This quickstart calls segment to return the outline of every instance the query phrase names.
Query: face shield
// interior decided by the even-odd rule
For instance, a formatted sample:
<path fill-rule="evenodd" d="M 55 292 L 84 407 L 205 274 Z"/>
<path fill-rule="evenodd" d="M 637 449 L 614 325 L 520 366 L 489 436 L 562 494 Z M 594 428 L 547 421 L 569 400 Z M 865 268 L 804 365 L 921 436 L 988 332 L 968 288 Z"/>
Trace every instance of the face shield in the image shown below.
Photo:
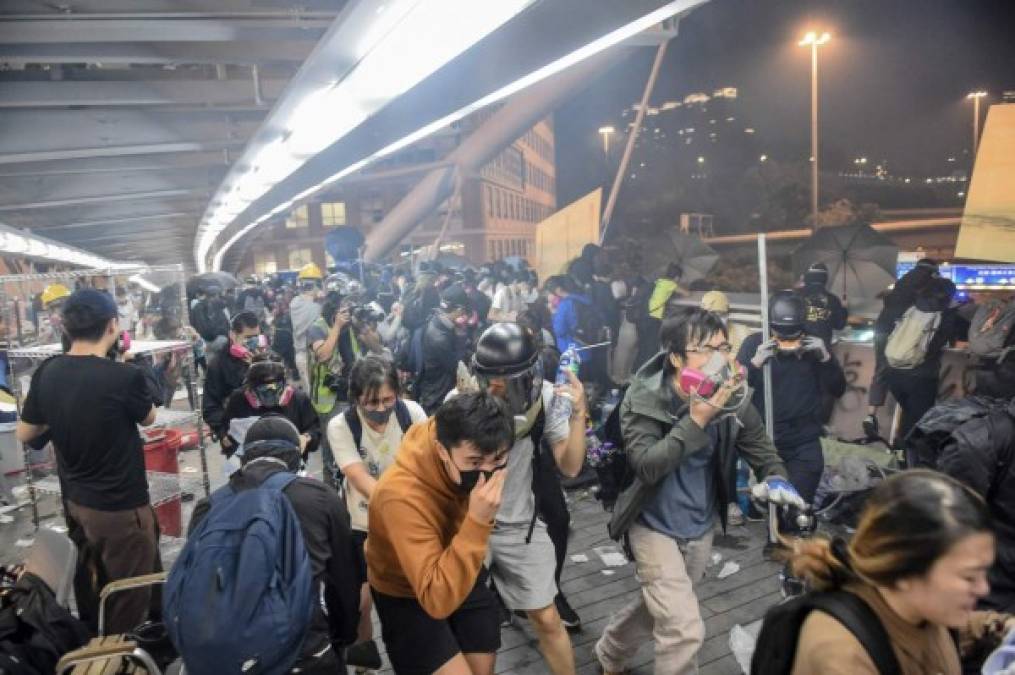
<path fill-rule="evenodd" d="M 487 375 L 477 374 L 476 378 L 480 387 L 504 399 L 513 416 L 526 416 L 541 396 L 543 377 L 543 371 L 541 363 L 537 360 L 529 369 L 514 375 Z"/>

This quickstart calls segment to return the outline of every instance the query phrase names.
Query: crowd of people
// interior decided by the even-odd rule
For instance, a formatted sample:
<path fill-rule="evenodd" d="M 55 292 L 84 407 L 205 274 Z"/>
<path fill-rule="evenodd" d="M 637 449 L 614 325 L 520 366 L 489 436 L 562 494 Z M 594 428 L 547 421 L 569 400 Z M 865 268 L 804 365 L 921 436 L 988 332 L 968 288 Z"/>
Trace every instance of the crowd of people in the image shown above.
<path fill-rule="evenodd" d="M 503 623 L 521 617 L 529 622 L 548 670 L 556 675 L 576 672 L 570 631 L 582 623 L 560 588 L 571 520 L 561 481 L 583 472 L 591 427 L 610 437 L 623 470 L 607 530 L 635 563 L 639 588 L 609 620 L 593 651 L 605 673 L 623 673 L 642 644 L 652 642 L 657 674 L 695 673 L 706 630 L 695 592 L 706 573 L 714 535 L 755 515 L 738 507 L 738 475 L 746 468 L 771 503 L 801 509 L 816 501 L 825 464 L 821 441 L 847 380 L 833 352 L 833 333 L 846 325 L 847 310 L 829 289 L 825 265 L 811 265 L 797 287 L 771 295 L 767 338 L 732 319 L 729 298 L 713 288 L 692 303 L 676 263 L 651 280 L 613 266 L 606 250 L 591 244 L 560 274 L 543 280 L 523 263 L 451 268 L 435 263 L 324 274 L 314 263 L 300 269 L 294 283 L 248 277 L 239 288 L 199 287 L 188 308 L 203 382 L 202 415 L 225 460 L 226 485 L 198 504 L 162 601 L 145 589 L 118 594 L 107 610 L 107 629 L 121 632 L 140 624 L 152 609 L 164 617 L 183 659 L 211 659 L 224 671 L 259 660 L 273 672 L 336 673 L 348 665 L 377 670 L 382 660 L 370 616 L 376 610 L 388 658 L 396 673 L 493 674 Z M 976 604 L 1011 612 L 1015 575 L 1008 483 L 1014 473 L 1012 418 L 997 404 L 994 417 L 967 415 L 979 436 L 949 442 L 926 463 L 954 478 L 926 470 L 903 471 L 873 490 L 852 541 L 827 540 L 786 524 L 787 533 L 805 536 L 788 550 L 793 568 L 817 592 L 847 591 L 860 598 L 883 626 L 904 673 L 960 673 L 959 653 L 947 630 L 974 630 L 1009 617 L 973 613 Z M 68 528 L 82 552 L 76 587 L 81 618 L 95 626 L 97 593 L 104 582 L 159 570 L 158 527 L 149 499 L 137 426 L 152 423 L 166 388 L 118 351 L 121 325 L 134 319 L 127 300 L 93 289 L 62 290 L 57 319 L 46 322 L 65 336 L 66 353 L 37 368 L 17 429 L 22 442 L 51 438 L 56 450 Z M 875 325 L 876 369 L 865 428 L 878 437 L 877 412 L 889 390 L 901 408 L 900 447 L 932 416 L 943 349 L 985 327 L 953 302 L 956 288 L 925 259 L 887 294 Z M 800 626 L 792 673 L 876 673 L 876 656 L 841 617 L 818 603 Z M 279 537 L 296 527 L 301 552 L 266 589 L 249 585 L 261 560 L 242 557 L 242 539 L 222 539 L 221 531 L 252 520 L 256 508 L 281 525 L 257 536 Z M 297 590 L 262 606 L 290 610 L 299 649 L 261 650 L 258 621 L 246 633 L 200 619 L 228 614 L 243 595 L 249 607 L 289 585 Z M 1010 404 L 1015 385 L 1004 358 L 982 364 L 980 395 Z M 282 494 L 291 511 L 278 511 L 243 494 Z M 765 377 L 774 390 L 771 431 L 765 428 Z M 309 456 L 321 452 L 321 480 L 305 475 Z M 974 459 L 983 444 L 991 445 L 990 463 Z"/>

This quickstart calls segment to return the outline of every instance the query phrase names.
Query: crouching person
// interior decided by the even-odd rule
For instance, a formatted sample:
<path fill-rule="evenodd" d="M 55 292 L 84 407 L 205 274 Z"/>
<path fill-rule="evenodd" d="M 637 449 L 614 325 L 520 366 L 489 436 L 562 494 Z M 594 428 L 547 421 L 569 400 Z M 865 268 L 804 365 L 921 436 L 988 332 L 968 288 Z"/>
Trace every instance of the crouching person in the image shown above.
<path fill-rule="evenodd" d="M 637 371 L 620 407 L 621 430 L 634 481 L 619 496 L 609 527 L 611 538 L 625 537 L 634 556 L 641 592 L 613 617 L 594 650 L 606 674 L 622 672 L 645 640 L 654 640 L 656 674 L 671 675 L 697 673 L 697 656 L 704 638 L 704 626 L 693 587 L 704 577 L 717 520 L 725 529 L 726 507 L 734 493 L 736 464 L 738 456 L 780 491 L 784 502 L 803 504 L 784 478 L 786 471 L 756 409 L 751 405 L 743 379 L 733 361 L 726 327 L 718 315 L 696 307 L 674 313 L 664 320 L 660 334 L 663 349 Z"/>
<path fill-rule="evenodd" d="M 507 455 L 514 441 L 513 419 L 504 402 L 484 392 L 460 395 L 443 404 L 428 422 L 415 425 L 406 433 L 394 464 L 379 478 L 369 501 L 369 528 L 366 546 L 368 576 L 392 667 L 397 674 L 492 675 L 500 637 L 499 613 L 483 565 L 506 477 Z"/>
<path fill-rule="evenodd" d="M 188 540 L 166 583 L 164 613 L 171 639 L 181 655 L 188 673 L 264 672 L 345 673 L 343 648 L 355 641 L 358 623 L 359 579 L 354 563 L 348 512 L 336 492 L 317 480 L 296 476 L 301 462 L 301 437 L 294 424 L 281 415 L 270 414 L 255 422 L 245 434 L 243 466 L 231 476 L 228 484 L 197 504 L 190 524 Z"/>

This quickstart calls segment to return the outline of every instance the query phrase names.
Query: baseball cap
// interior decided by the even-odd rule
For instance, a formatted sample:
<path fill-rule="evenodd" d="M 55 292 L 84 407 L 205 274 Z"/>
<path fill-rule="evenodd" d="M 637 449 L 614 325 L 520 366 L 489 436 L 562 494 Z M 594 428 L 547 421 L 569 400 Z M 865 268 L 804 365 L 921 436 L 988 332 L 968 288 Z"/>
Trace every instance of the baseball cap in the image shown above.
<path fill-rule="evenodd" d="M 73 292 L 66 301 L 63 308 L 64 313 L 71 312 L 78 309 L 84 309 L 94 313 L 102 320 L 108 320 L 119 316 L 118 307 L 114 299 L 108 292 L 90 288 L 83 288 Z"/>

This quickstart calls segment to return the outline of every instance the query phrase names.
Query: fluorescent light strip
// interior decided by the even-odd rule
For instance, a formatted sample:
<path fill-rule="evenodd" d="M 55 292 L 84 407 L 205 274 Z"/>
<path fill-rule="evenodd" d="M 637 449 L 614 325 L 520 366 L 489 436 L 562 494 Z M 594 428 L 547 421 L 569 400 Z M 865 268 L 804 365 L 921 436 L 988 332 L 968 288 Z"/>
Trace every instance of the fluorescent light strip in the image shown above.
<path fill-rule="evenodd" d="M 255 168 L 238 178 L 241 201 L 216 212 L 215 216 L 226 216 L 220 232 L 254 201 L 302 165 L 298 157 L 314 155 L 333 144 L 394 99 L 428 77 L 532 4 L 535 0 L 499 0 L 495 2 L 477 2 L 470 0 L 393 0 L 379 8 L 378 15 L 365 39 L 358 64 L 345 78 L 329 88 L 310 95 L 294 112 L 287 124 L 289 134 L 284 141 L 274 141 L 251 162 Z M 216 237 L 215 227 L 199 228 L 199 249 L 208 250 Z M 257 177 L 261 167 L 274 167 Z M 205 249 L 202 240 L 212 239 Z"/>
<path fill-rule="evenodd" d="M 423 127 L 325 180 L 313 188 L 300 193 L 296 199 L 306 198 L 343 177 L 369 163 L 398 151 L 461 119 L 469 114 L 506 98 L 646 30 L 662 21 L 702 3 L 707 0 L 676 0 L 589 43 L 551 63 L 454 112 Z M 238 232 L 223 245 L 216 254 L 212 269 L 218 270 L 225 252 L 245 234 L 254 228 L 258 220 Z M 199 261 L 199 266 L 210 248 L 210 243 Z"/>

